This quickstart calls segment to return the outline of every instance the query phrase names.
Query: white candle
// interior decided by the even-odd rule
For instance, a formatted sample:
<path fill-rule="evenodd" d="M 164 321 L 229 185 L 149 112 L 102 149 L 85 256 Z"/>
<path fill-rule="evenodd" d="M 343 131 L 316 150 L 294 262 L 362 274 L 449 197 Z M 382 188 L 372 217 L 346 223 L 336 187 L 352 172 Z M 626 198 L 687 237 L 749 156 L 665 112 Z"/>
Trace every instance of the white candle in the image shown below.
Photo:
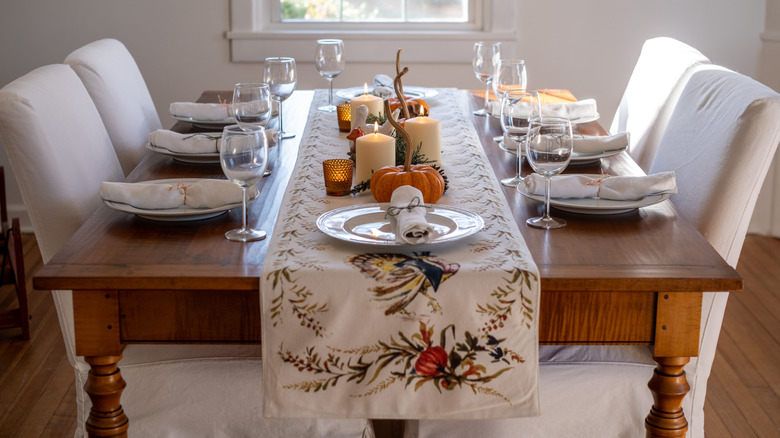
<path fill-rule="evenodd" d="M 441 165 L 441 121 L 423 116 L 406 120 L 405 124 L 405 128 L 412 139 L 412 149 L 415 150 L 421 144 L 420 152 L 428 160 L 433 162 L 427 164 L 432 164 Z"/>
<path fill-rule="evenodd" d="M 364 89 L 365 91 L 363 95 L 356 97 L 350 101 L 351 129 L 354 129 L 361 122 L 366 122 L 364 121 L 356 121 L 357 108 L 362 105 L 365 105 L 368 109 L 368 113 L 378 116 L 383 112 L 383 108 L 384 102 L 382 98 L 373 95 L 367 94 L 367 84 L 364 84 Z"/>
<path fill-rule="evenodd" d="M 357 137 L 355 150 L 356 152 L 356 172 L 354 185 L 370 180 L 373 173 L 383 167 L 395 165 L 395 139 L 390 136 L 375 132 L 374 133 Z M 376 132 L 377 126 L 375 123 L 375 130 Z"/>

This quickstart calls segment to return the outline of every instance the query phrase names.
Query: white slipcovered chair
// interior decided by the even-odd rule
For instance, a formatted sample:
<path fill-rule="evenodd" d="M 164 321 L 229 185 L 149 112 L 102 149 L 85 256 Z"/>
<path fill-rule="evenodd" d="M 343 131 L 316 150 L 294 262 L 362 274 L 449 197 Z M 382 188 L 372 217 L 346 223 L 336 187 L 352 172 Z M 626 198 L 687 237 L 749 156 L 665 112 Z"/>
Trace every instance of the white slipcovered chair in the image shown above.
<path fill-rule="evenodd" d="M 674 110 L 651 167 L 651 173 L 675 170 L 679 192 L 670 198 L 681 214 L 694 223 L 714 248 L 732 267 L 736 266 L 758 194 L 780 140 L 780 95 L 750 78 L 717 66 L 700 64 L 692 72 Z M 648 347 L 542 346 L 540 350 L 540 382 L 542 415 L 538 417 L 504 420 L 466 421 L 408 421 L 405 438 L 438 438 L 461 436 L 481 436 L 494 438 L 535 437 L 644 437 L 643 421 L 652 403 L 647 384 L 655 368 Z M 704 437 L 704 404 L 707 385 L 728 296 L 726 292 L 706 292 L 703 296 L 699 353 L 685 368 L 691 389 L 683 401 L 683 409 L 689 424 L 688 437 Z"/>
<path fill-rule="evenodd" d="M 692 72 L 692 67 L 701 64 L 709 64 L 709 59 L 693 47 L 672 38 L 659 37 L 645 41 L 609 130 L 613 134 L 620 132 L 629 132 L 629 154 L 645 172 L 648 172 L 657 148 L 680 94 Z"/>
<path fill-rule="evenodd" d="M 99 196 L 100 181 L 123 181 L 122 170 L 100 116 L 86 89 L 72 69 L 65 64 L 40 67 L 0 89 L 0 142 L 7 152 L 38 241 L 44 263 L 48 262 L 95 209 L 104 207 Z M 265 420 L 261 411 L 262 383 L 259 345 L 130 345 L 125 350 L 119 366 L 128 385 L 122 396 L 122 405 L 130 420 L 129 436 L 142 437 L 360 437 L 371 430 L 366 420 Z M 85 436 L 84 425 L 92 404 L 83 389 L 89 369 L 83 358 L 75 355 L 72 291 L 52 291 L 65 342 L 68 358 L 75 371 L 77 422 L 76 437 Z"/>
<path fill-rule="evenodd" d="M 86 45 L 72 52 L 66 57 L 64 62 L 72 67 L 83 83 L 97 108 L 113 145 L 125 176 L 129 174 L 142 159 L 146 151 L 145 147 L 149 133 L 161 127 L 161 122 L 143 77 L 133 57 L 122 43 L 114 39 L 102 39 Z"/>

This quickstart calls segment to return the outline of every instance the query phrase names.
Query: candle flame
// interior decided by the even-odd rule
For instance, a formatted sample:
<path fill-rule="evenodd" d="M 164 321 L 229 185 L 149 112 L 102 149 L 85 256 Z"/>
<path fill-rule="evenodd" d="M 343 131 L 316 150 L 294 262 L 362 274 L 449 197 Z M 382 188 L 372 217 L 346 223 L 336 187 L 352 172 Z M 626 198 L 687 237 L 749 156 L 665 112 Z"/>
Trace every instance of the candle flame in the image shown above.
<path fill-rule="evenodd" d="M 379 129 L 378 122 L 374 122 L 374 134 L 377 134 L 378 132 L 378 127 Z"/>
<path fill-rule="evenodd" d="M 424 106 L 421 106 L 419 116 L 423 117 L 427 117 L 428 116 L 428 112 Z"/>
<path fill-rule="evenodd" d="M 368 94 L 368 88 L 367 83 L 364 83 L 364 94 Z"/>

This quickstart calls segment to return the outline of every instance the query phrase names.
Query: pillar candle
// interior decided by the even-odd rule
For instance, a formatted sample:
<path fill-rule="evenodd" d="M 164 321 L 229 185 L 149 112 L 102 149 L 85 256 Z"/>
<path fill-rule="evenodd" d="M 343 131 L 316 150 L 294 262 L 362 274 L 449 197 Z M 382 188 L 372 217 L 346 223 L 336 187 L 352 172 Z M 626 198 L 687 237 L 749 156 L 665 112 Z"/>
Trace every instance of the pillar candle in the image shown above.
<path fill-rule="evenodd" d="M 356 152 L 356 172 L 354 184 L 358 184 L 371 179 L 372 173 L 383 167 L 395 165 L 395 139 L 390 136 L 375 132 L 357 138 L 355 150 Z"/>
<path fill-rule="evenodd" d="M 384 100 L 381 98 L 367 93 L 367 86 L 365 86 L 366 91 L 363 95 L 356 97 L 350 101 L 351 129 L 353 129 L 361 122 L 366 122 L 364 121 L 356 121 L 356 117 L 355 115 L 359 106 L 363 105 L 367 106 L 369 114 L 373 114 L 378 117 L 383 111 Z"/>
<path fill-rule="evenodd" d="M 432 161 L 430 164 L 441 165 L 441 121 L 424 116 L 410 119 L 405 121 L 405 128 L 412 139 L 412 149 L 415 150 L 422 142 L 420 153 L 424 155 L 427 160 Z"/>

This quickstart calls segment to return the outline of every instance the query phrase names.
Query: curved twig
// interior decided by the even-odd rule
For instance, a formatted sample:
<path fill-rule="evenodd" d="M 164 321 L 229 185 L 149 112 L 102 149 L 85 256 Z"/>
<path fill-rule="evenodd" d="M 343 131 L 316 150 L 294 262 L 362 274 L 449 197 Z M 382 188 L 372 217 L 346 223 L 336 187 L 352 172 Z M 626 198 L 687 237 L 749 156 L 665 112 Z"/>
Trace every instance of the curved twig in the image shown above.
<path fill-rule="evenodd" d="M 406 152 L 403 171 L 405 172 L 409 172 L 411 167 L 412 149 L 412 140 L 410 136 L 406 130 L 396 121 L 392 115 L 390 108 L 389 100 L 384 100 L 384 105 L 385 113 L 389 115 L 387 119 L 390 123 L 396 130 L 399 134 L 403 136 L 406 146 Z"/>
<path fill-rule="evenodd" d="M 406 102 L 405 94 L 403 93 L 402 76 L 408 72 L 408 67 L 400 68 L 400 57 L 402 49 L 397 50 L 396 65 L 396 76 L 394 80 L 394 86 L 397 96 L 400 101 L 402 110 L 404 115 L 404 119 L 410 119 L 410 114 Z"/>

